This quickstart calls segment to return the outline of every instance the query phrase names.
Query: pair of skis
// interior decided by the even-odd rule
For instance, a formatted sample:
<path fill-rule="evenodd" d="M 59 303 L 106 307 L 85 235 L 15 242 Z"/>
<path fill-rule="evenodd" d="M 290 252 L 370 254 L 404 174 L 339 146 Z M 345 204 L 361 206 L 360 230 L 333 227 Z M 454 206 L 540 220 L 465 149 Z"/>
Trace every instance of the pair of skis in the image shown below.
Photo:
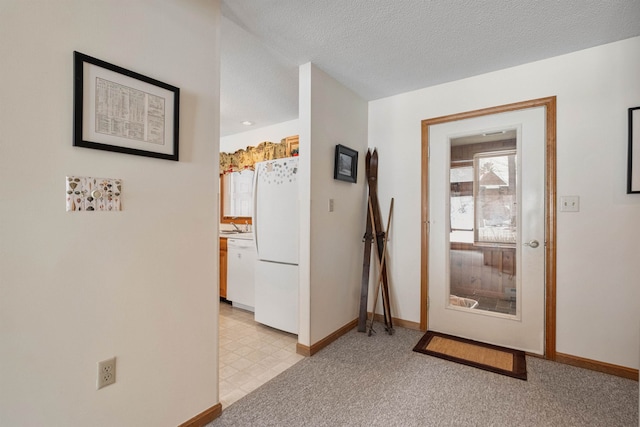
<path fill-rule="evenodd" d="M 392 321 L 386 260 L 387 237 L 393 211 L 393 198 L 391 202 L 386 232 L 382 227 L 382 221 L 377 194 L 378 157 L 377 150 L 374 149 L 373 153 L 368 149 L 366 157 L 366 174 L 369 190 L 366 220 L 366 230 L 363 240 L 365 244 L 364 248 L 363 271 L 361 286 L 361 294 L 358 323 L 358 332 L 367 332 L 370 336 L 374 331 L 373 324 L 379 292 L 382 291 L 383 313 L 385 329 L 391 336 L 394 332 Z M 378 277 L 375 283 L 375 291 L 374 304 L 369 324 L 367 329 L 367 313 L 370 265 L 372 242 L 376 248 L 375 255 L 376 264 L 378 268 Z"/>

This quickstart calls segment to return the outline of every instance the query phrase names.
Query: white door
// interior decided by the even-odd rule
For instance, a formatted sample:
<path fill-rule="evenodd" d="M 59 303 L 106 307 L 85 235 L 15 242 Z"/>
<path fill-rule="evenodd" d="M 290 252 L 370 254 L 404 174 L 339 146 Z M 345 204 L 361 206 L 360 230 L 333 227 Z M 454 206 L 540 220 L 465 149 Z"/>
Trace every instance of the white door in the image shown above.
<path fill-rule="evenodd" d="M 254 182 L 253 229 L 258 259 L 268 261 L 290 264 L 298 264 L 298 223 L 299 219 L 298 200 L 298 158 L 285 158 L 256 163 Z"/>
<path fill-rule="evenodd" d="M 431 330 L 538 354 L 544 354 L 545 224 L 545 106 L 431 125 L 429 129 L 429 266 L 428 324 Z"/>
<path fill-rule="evenodd" d="M 255 265 L 255 321 L 280 330 L 294 334 L 298 334 L 299 296 L 299 271 L 297 265 L 273 263 L 258 260 Z"/>

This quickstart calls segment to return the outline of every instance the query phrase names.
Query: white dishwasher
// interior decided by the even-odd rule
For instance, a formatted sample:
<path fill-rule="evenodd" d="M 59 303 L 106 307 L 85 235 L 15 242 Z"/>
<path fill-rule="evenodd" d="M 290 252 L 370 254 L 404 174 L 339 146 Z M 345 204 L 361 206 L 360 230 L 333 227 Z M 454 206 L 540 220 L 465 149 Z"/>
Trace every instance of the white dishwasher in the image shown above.
<path fill-rule="evenodd" d="M 255 301 L 254 282 L 254 272 L 257 255 L 255 245 L 253 240 L 238 238 L 227 238 L 228 261 L 227 270 L 227 299 L 232 302 L 233 306 L 254 312 Z"/>

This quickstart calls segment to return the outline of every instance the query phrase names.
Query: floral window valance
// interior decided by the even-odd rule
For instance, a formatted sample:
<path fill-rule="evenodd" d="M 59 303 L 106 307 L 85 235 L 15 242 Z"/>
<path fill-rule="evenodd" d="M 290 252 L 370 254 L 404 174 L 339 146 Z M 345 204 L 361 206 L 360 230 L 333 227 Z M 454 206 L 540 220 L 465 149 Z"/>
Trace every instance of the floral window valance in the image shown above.
<path fill-rule="evenodd" d="M 256 146 L 250 146 L 245 149 L 240 149 L 233 153 L 220 152 L 220 173 L 228 173 L 240 171 L 247 169 L 254 169 L 254 164 L 258 162 L 294 156 L 298 154 L 298 136 L 285 138 L 279 143 L 275 143 L 266 141 L 261 143 Z"/>

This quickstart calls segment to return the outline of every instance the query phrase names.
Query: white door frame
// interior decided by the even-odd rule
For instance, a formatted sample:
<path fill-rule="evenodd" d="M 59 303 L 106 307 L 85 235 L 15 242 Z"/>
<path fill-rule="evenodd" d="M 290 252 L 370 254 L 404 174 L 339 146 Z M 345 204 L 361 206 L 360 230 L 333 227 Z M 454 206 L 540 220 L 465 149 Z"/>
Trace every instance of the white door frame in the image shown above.
<path fill-rule="evenodd" d="M 515 103 L 429 119 L 422 120 L 422 199 L 421 264 L 420 328 L 425 332 L 428 328 L 428 319 L 427 312 L 428 308 L 429 246 L 429 171 L 428 167 L 429 127 L 433 125 L 530 108 L 545 107 L 546 117 L 545 181 L 545 324 L 544 357 L 554 361 L 556 357 L 556 96 Z"/>

